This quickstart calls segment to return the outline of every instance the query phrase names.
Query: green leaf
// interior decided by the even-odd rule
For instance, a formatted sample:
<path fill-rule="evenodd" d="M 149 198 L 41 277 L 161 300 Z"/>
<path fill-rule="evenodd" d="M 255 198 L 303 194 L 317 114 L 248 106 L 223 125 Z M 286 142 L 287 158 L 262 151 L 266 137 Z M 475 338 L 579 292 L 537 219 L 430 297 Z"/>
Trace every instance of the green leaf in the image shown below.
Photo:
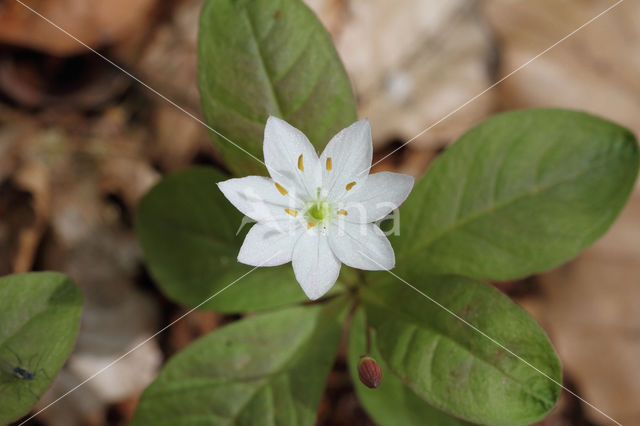
<path fill-rule="evenodd" d="M 40 397 L 50 385 L 70 354 L 78 332 L 82 305 L 81 293 L 68 277 L 62 274 L 51 272 L 40 272 L 11 275 L 0 279 L 0 424 L 7 424 L 27 414 Z"/>
<path fill-rule="evenodd" d="M 284 426 L 313 425 L 327 375 L 333 363 L 339 342 L 347 305 L 342 298 L 329 304 L 290 308 L 248 318 L 215 331 L 195 342 L 169 361 L 156 380 L 144 391 L 132 425 L 243 425 L 280 425 Z"/>
<path fill-rule="evenodd" d="M 367 319 L 376 332 L 376 343 L 381 355 L 391 370 L 418 395 L 436 407 L 470 421 L 493 425 L 507 425 L 530 424 L 544 417 L 554 406 L 561 392 L 561 388 L 539 372 L 428 299 L 395 278 L 389 277 L 391 282 L 363 291 Z M 546 335 L 535 321 L 523 310 L 493 287 L 461 277 L 425 277 L 416 274 L 405 277 L 406 281 L 520 357 L 557 382 L 561 382 L 561 366 Z"/>
<path fill-rule="evenodd" d="M 605 120 L 583 113 L 570 111 L 537 109 L 506 113 L 487 120 L 464 135 L 436 161 L 413 191 L 402 210 L 401 233 L 395 242 L 398 264 L 404 268 L 416 268 L 425 273 L 459 274 L 481 279 L 508 280 L 550 269 L 572 258 L 604 233 L 615 219 L 628 199 L 638 173 L 639 158 L 637 141 L 628 130 Z"/>
<path fill-rule="evenodd" d="M 304 301 L 306 297 L 295 279 L 290 265 L 255 269 L 237 262 L 237 254 L 251 223 L 247 224 L 241 233 L 235 235 L 242 222 L 242 215 L 229 203 L 216 186 L 216 182 L 227 179 L 219 172 L 209 168 L 196 167 L 174 174 L 164 179 L 145 196 L 138 207 L 136 227 L 151 274 L 165 294 L 182 305 L 196 306 L 216 293 L 221 292 L 200 308 L 228 312 L 239 312 L 271 308 Z M 238 281 L 222 292 L 220 291 L 235 281 Z"/>
<path fill-rule="evenodd" d="M 450 426 L 462 426 L 471 424 L 451 416 L 433 407 L 419 397 L 397 377 L 391 371 L 376 346 L 375 330 L 371 329 L 370 355 L 380 364 L 383 374 L 382 382 L 379 387 L 371 390 L 360 382 L 357 369 L 360 356 L 367 354 L 366 343 L 366 317 L 363 309 L 359 309 L 354 315 L 351 324 L 349 334 L 349 367 L 353 383 L 360 401 L 363 406 L 379 426 L 421 426 L 425 425 Z"/>
<path fill-rule="evenodd" d="M 262 146 L 264 126 L 268 115 L 280 117 L 305 133 L 318 150 L 322 149 L 333 135 L 356 120 L 356 105 L 348 78 L 328 34 L 310 9 L 301 0 L 207 0 L 202 11 L 199 38 L 199 85 L 204 115 L 208 124 L 256 157 L 262 160 Z M 263 174 L 267 171 L 260 163 L 227 141 L 212 132 L 214 140 L 228 167 L 237 175 Z"/>

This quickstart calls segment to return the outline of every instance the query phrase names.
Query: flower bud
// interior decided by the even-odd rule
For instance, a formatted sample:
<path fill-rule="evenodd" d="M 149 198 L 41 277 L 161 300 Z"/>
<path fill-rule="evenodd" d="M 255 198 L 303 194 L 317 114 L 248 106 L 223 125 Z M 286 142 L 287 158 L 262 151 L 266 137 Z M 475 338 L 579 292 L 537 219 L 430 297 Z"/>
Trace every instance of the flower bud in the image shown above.
<path fill-rule="evenodd" d="M 382 379 L 382 371 L 380 366 L 372 357 L 368 356 L 361 356 L 358 366 L 358 374 L 361 382 L 366 386 L 370 388 L 376 388 L 379 386 Z"/>

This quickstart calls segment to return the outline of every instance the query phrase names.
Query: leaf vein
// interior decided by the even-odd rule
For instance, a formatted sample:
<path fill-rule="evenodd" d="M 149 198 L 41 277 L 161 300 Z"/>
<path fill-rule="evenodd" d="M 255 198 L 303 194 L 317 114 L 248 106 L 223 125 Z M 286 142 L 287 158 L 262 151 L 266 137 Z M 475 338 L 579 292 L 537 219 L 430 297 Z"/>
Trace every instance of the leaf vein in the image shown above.
<path fill-rule="evenodd" d="M 538 186 L 534 186 L 527 191 L 484 209 L 479 210 L 475 213 L 471 214 L 457 223 L 455 223 L 451 226 L 446 228 L 441 232 L 435 236 L 423 242 L 420 242 L 411 249 L 406 251 L 402 258 L 405 258 L 416 252 L 427 248 L 435 242 L 455 230 L 480 218 L 487 213 L 504 208 L 515 202 L 547 190 L 551 189 L 556 186 L 570 181 L 579 177 L 585 174 L 597 166 L 592 165 L 577 172 L 569 175 L 564 178 L 545 185 Z"/>
<path fill-rule="evenodd" d="M 257 38 L 255 29 L 254 24 L 246 8 L 243 8 L 244 15 L 248 23 L 249 32 L 251 33 L 251 38 L 254 42 L 256 48 L 257 56 L 259 60 L 260 64 L 260 68 L 264 76 L 271 95 L 273 101 L 276 108 L 276 113 L 280 116 L 282 116 L 282 108 L 278 97 L 266 67 L 266 62 L 262 52 L 261 47 Z"/>

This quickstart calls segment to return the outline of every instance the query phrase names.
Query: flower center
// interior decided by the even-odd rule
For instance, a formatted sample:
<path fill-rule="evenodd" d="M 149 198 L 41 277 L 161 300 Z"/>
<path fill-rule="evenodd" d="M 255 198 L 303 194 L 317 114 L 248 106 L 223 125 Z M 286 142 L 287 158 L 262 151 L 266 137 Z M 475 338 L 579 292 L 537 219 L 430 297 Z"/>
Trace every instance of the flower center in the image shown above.
<path fill-rule="evenodd" d="M 305 216 L 309 222 L 317 223 L 315 222 L 327 222 L 332 216 L 332 212 L 331 205 L 324 201 L 317 201 L 310 204 L 307 208 L 305 212 Z"/>

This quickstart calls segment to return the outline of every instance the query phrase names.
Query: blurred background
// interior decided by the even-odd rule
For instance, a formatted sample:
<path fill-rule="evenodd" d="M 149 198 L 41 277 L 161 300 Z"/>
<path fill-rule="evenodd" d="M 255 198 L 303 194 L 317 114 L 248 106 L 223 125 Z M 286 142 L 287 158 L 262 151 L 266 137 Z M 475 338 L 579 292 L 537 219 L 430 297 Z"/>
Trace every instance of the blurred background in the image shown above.
<path fill-rule="evenodd" d="M 85 308 L 80 334 L 73 355 L 39 406 L 46 405 L 186 311 L 162 297 L 147 274 L 133 228 L 137 200 L 163 175 L 194 164 L 220 165 L 204 127 L 15 1 L 0 0 L 0 275 L 33 270 L 58 270 L 69 274 L 85 293 Z M 380 159 L 615 3 L 611 0 L 306 0 L 330 31 L 356 90 L 360 116 L 371 119 L 376 155 Z M 640 424 L 640 224 L 640 190 L 638 185 L 627 207 L 607 235 L 573 261 L 553 271 L 517 282 L 495 284 L 536 317 L 549 335 L 564 365 L 565 385 L 625 425 Z M 375 167 L 420 176 L 439 153 L 470 126 L 499 111 L 534 106 L 555 106 L 588 110 L 640 132 L 640 2 L 626 1 L 437 125 Z M 189 111 L 199 115 L 199 97 L 196 82 L 198 14 L 204 0 L 22 0 L 31 7 L 97 51 L 104 54 Z M 125 425 L 134 413 L 137 399 L 166 359 L 199 336 L 237 318 L 197 311 L 29 422 L 34 425 Z M 372 425 L 359 406 L 346 373 L 343 348 L 328 381 L 318 418 L 318 425 Z M 556 409 L 541 425 L 606 425 L 607 419 L 565 393 Z"/>

